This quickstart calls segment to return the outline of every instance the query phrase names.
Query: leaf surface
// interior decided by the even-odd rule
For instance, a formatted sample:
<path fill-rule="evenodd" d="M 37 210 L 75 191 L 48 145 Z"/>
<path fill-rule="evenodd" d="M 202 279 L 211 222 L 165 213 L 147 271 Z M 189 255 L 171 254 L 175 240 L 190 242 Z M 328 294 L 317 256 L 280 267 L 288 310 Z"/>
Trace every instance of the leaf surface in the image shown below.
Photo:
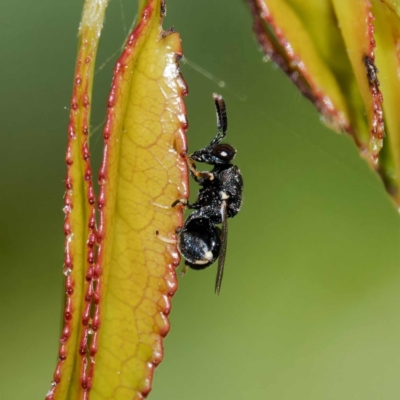
<path fill-rule="evenodd" d="M 85 4 L 81 25 L 78 55 L 71 109 L 67 155 L 66 219 L 64 229 L 66 235 L 65 260 L 66 290 L 65 323 L 61 339 L 60 356 L 51 388 L 45 399 L 142 399 L 150 392 L 154 368 L 163 358 L 162 338 L 169 332 L 168 316 L 171 298 L 177 287 L 175 268 L 180 260 L 176 245 L 176 229 L 182 225 L 182 208 L 170 206 L 177 198 L 188 198 L 188 176 L 185 158 L 187 148 L 185 134 L 187 128 L 186 111 L 183 99 L 187 92 L 186 84 L 181 76 L 177 62 L 182 52 L 179 34 L 172 30 L 164 31 L 161 25 L 165 10 L 165 3 L 159 0 L 140 1 L 141 19 L 127 40 L 125 48 L 115 67 L 113 80 L 107 106 L 107 118 L 104 130 L 104 151 L 102 164 L 99 172 L 98 223 L 96 228 L 95 202 L 88 144 L 90 108 L 95 57 L 106 6 L 106 2 L 89 0 Z"/>
<path fill-rule="evenodd" d="M 85 294 L 88 290 L 88 283 L 85 278 L 88 272 L 94 268 L 96 235 L 95 230 L 96 219 L 95 212 L 95 196 L 92 180 L 92 170 L 90 164 L 89 138 L 90 116 L 95 60 L 105 12 L 108 1 L 89 0 L 85 2 L 79 33 L 78 51 L 70 110 L 67 150 L 66 154 L 67 174 L 65 182 L 64 206 L 63 210 L 65 214 L 64 230 L 65 238 L 65 251 L 63 272 L 65 276 L 65 303 L 63 317 L 64 321 L 61 335 L 57 366 L 53 375 L 53 380 L 51 387 L 46 396 L 46 400 L 59 399 L 77 399 L 81 397 L 82 389 L 80 380 L 81 364 L 80 348 L 81 344 L 81 337 L 87 333 L 89 323 L 81 324 L 85 314 L 90 313 L 90 299 L 85 302 Z"/>
<path fill-rule="evenodd" d="M 124 399 L 142 398 L 150 391 L 153 368 L 163 359 L 162 339 L 169 331 L 168 314 L 170 310 L 170 299 L 177 287 L 175 269 L 180 260 L 175 244 L 168 244 L 156 237 L 157 230 L 164 237 L 172 239 L 178 226 L 182 226 L 182 211 L 171 209 L 171 204 L 178 198 L 187 198 L 186 143 L 184 133 L 187 126 L 182 98 L 186 93 L 186 86 L 180 75 L 176 59 L 181 53 L 180 36 L 175 32 L 161 30 L 161 1 L 149 0 L 143 8 L 141 21 L 129 38 L 125 49 L 115 68 L 112 87 L 108 102 L 108 114 L 104 135 L 105 143 L 103 163 L 99 175 L 101 187 L 98 204 L 100 210 L 98 270 L 98 280 L 95 296 L 99 298 L 93 320 L 94 337 L 91 347 L 91 357 L 95 356 L 93 388 L 90 398 L 97 399 L 107 398 Z"/>

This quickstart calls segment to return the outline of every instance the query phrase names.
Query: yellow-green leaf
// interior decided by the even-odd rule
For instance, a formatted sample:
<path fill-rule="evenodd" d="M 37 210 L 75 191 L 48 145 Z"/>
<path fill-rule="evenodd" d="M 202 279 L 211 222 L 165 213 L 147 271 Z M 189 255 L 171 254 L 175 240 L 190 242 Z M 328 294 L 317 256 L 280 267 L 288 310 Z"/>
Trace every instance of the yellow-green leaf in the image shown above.
<path fill-rule="evenodd" d="M 368 149 L 361 148 L 362 153 L 366 151 L 369 153 L 368 158 L 373 165 L 377 162 L 377 158 L 382 146 L 384 130 L 382 118 L 381 95 L 377 86 L 367 80 L 366 73 L 367 64 L 366 56 L 371 64 L 369 68 L 374 68 L 375 59 L 374 54 L 375 42 L 372 11 L 369 1 L 359 0 L 351 2 L 347 2 L 342 0 L 332 0 L 333 5 L 340 29 L 351 66 L 347 74 L 350 78 L 354 73 L 354 84 L 358 89 L 364 104 L 364 108 L 370 132 L 370 144 Z"/>
<path fill-rule="evenodd" d="M 166 5 L 162 0 L 140 1 L 141 19 L 127 40 L 125 48 L 115 67 L 111 90 L 108 100 L 107 119 L 104 131 L 104 154 L 99 176 L 100 191 L 97 203 L 99 219 L 97 228 L 88 143 L 88 131 L 94 63 L 106 2 L 88 0 L 83 14 L 71 112 L 67 158 L 68 169 L 66 203 L 66 260 L 67 290 L 65 324 L 61 340 L 60 358 L 47 399 L 132 399 L 144 398 L 151 389 L 153 370 L 163 358 L 163 338 L 169 331 L 170 300 L 177 286 L 175 269 L 180 260 L 175 241 L 175 230 L 182 225 L 182 211 L 179 207 L 172 209 L 171 204 L 177 199 L 188 197 L 185 131 L 187 127 L 185 106 L 183 100 L 187 90 L 177 63 L 182 53 L 179 34 L 172 29 L 165 31 L 161 27 Z"/>
<path fill-rule="evenodd" d="M 84 7 L 79 33 L 78 53 L 75 71 L 68 132 L 68 139 L 66 159 L 67 169 L 67 176 L 65 182 L 64 208 L 65 218 L 64 226 L 65 242 L 64 273 L 66 277 L 65 284 L 65 298 L 64 321 L 60 341 L 58 360 L 50 390 L 47 394 L 46 399 L 73 399 L 78 397 L 81 390 L 80 377 L 81 360 L 79 353 L 81 338 L 86 328 L 82 323 L 82 312 L 90 306 L 90 302 L 85 302 L 85 293 L 87 289 L 85 278 L 87 272 L 93 269 L 95 261 L 95 197 L 92 181 L 92 172 L 90 164 L 89 139 L 90 113 L 95 61 L 99 38 L 108 1 L 87 0 Z"/>
<path fill-rule="evenodd" d="M 384 141 L 384 148 L 379 157 L 380 167 L 380 172 L 388 191 L 396 200 L 398 204 L 400 201 L 398 190 L 400 186 L 400 120 L 399 115 L 400 93 L 399 61 L 400 41 L 400 19 L 398 15 L 393 12 L 381 2 L 376 2 L 373 7 L 376 43 L 376 62 L 379 72 L 380 89 L 383 96 L 383 108 L 385 124 L 385 128 L 387 136 Z"/>
<path fill-rule="evenodd" d="M 346 131 L 352 135 L 362 155 L 381 176 L 389 192 L 399 204 L 398 190 L 400 183 L 400 174 L 399 119 L 396 115 L 399 93 L 399 2 L 395 0 L 356 0 L 351 2 L 343 0 L 323 0 L 316 2 L 306 2 L 299 0 L 249 0 L 254 19 L 254 30 L 267 56 L 271 58 L 285 71 L 306 97 L 311 100 L 331 127 L 338 131 Z"/>
<path fill-rule="evenodd" d="M 397 15 L 400 15 L 400 1 L 398 0 L 382 0 L 382 2 L 386 4 L 391 10 L 397 13 Z"/>
<path fill-rule="evenodd" d="M 180 75 L 176 60 L 181 51 L 180 39 L 177 33 L 163 31 L 160 22 L 161 1 L 149 0 L 143 9 L 141 21 L 129 38 L 125 49 L 115 68 L 112 88 L 108 103 L 108 116 L 104 133 L 105 145 L 103 162 L 99 176 L 101 187 L 99 198 L 100 220 L 99 232 L 100 244 L 98 259 L 99 278 L 96 289 L 100 301 L 96 306 L 93 327 L 97 331 L 93 339 L 92 351 L 94 374 L 91 399 L 106 398 L 129 399 L 140 398 L 150 391 L 153 368 L 163 359 L 162 338 L 169 330 L 168 315 L 170 308 L 170 298 L 176 290 L 175 268 L 179 262 L 176 245 L 167 243 L 156 237 L 156 232 L 171 239 L 182 222 L 182 213 L 170 208 L 174 200 L 187 197 L 187 173 L 184 155 L 187 151 L 183 132 L 186 128 L 185 109 L 182 99 L 186 92 L 185 84 Z"/>

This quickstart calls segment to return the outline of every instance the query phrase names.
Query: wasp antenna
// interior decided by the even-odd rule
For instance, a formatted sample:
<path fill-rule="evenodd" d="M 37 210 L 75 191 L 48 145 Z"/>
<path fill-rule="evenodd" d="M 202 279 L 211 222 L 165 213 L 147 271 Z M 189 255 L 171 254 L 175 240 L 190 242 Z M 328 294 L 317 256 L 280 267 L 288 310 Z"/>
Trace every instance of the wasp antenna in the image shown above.
<path fill-rule="evenodd" d="M 218 133 L 217 138 L 218 142 L 225 138 L 227 131 L 228 123 L 226 109 L 226 105 L 222 95 L 221 95 L 214 93 L 213 95 L 213 99 L 215 103 L 216 110 L 217 116 L 217 123 Z"/>

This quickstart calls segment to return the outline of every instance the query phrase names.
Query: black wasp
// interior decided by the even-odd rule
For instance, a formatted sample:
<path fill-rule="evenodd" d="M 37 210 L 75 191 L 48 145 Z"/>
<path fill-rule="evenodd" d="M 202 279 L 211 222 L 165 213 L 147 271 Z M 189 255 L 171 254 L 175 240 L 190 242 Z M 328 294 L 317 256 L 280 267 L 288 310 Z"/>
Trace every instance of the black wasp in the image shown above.
<path fill-rule="evenodd" d="M 228 232 L 227 219 L 235 216 L 240 210 L 242 203 L 243 180 L 242 175 L 238 167 L 231 163 L 236 154 L 236 150 L 229 144 L 219 144 L 226 137 L 228 125 L 225 102 L 221 95 L 213 94 L 216 109 L 218 133 L 209 145 L 187 157 L 188 166 L 192 177 L 201 187 L 198 193 L 197 200 L 191 204 L 186 201 L 178 200 L 171 205 L 181 204 L 193 210 L 186 220 L 183 227 L 177 230 L 178 238 L 178 248 L 181 254 L 185 259 L 185 271 L 187 266 L 196 270 L 200 270 L 212 265 L 218 257 L 218 267 L 215 290 L 219 294 L 222 280 L 227 246 L 227 236 Z M 212 165 L 213 169 L 209 172 L 196 170 L 195 161 Z M 215 225 L 222 224 L 222 229 Z"/>

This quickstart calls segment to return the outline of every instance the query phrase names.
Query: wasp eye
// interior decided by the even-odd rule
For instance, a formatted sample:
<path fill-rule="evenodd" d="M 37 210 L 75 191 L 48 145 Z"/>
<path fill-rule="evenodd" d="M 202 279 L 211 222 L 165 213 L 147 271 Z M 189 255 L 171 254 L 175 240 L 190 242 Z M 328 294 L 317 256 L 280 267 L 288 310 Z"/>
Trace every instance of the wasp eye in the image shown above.
<path fill-rule="evenodd" d="M 235 157 L 236 153 L 236 151 L 231 145 L 227 144 L 219 144 L 212 150 L 212 154 L 216 157 L 222 162 L 224 163 L 228 163 Z"/>

